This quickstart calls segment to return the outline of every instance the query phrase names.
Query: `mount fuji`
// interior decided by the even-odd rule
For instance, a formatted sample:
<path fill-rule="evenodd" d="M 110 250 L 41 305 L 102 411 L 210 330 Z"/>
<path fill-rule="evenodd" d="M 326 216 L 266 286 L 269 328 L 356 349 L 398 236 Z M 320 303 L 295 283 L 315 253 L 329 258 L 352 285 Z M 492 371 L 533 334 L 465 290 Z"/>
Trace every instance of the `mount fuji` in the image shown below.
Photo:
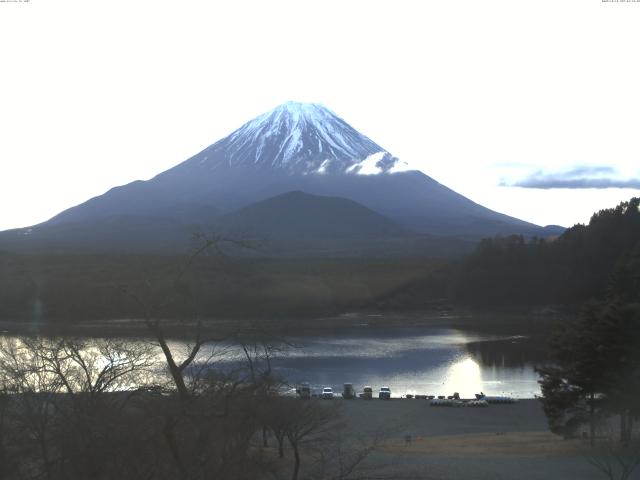
<path fill-rule="evenodd" d="M 184 248 L 194 227 L 227 232 L 246 232 L 295 243 L 301 237 L 317 239 L 361 238 L 374 243 L 376 239 L 456 236 L 471 239 L 504 234 L 548 236 L 563 231 L 558 227 L 541 227 L 488 209 L 455 192 L 397 158 L 322 105 L 288 102 L 250 121 L 232 133 L 187 160 L 147 181 L 137 181 L 111 189 L 106 193 L 62 212 L 44 223 L 25 229 L 12 230 L 0 233 L 0 247 L 47 250 L 86 249 L 100 251 L 178 250 Z"/>

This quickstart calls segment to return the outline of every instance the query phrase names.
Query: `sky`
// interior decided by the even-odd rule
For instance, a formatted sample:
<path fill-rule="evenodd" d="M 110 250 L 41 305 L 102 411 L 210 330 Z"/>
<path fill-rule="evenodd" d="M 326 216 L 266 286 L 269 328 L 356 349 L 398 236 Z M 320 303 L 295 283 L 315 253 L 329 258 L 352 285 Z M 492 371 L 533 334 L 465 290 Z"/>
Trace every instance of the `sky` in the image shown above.
<path fill-rule="evenodd" d="M 193 155 L 256 116 L 288 100 L 322 103 L 397 157 L 467 197 L 490 208 L 541 225 L 587 223 L 593 212 L 640 195 L 640 1 L 568 0 L 324 1 L 170 1 L 2 0 L 0 10 L 0 230 L 37 224 L 65 209 L 133 180 L 150 178 Z"/>

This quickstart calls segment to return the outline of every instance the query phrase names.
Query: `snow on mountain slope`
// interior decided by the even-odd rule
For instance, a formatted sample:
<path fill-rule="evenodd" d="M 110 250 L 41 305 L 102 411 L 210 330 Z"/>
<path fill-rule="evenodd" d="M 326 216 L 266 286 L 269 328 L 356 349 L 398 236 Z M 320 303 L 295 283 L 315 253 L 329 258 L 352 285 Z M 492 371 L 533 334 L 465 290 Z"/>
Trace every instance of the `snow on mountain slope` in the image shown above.
<path fill-rule="evenodd" d="M 298 175 L 337 173 L 368 175 L 407 170 L 409 167 L 367 137 L 359 133 L 343 120 L 322 105 L 293 102 L 287 102 L 245 124 L 227 137 L 212 145 L 185 163 L 181 168 L 213 170 L 224 168 L 246 168 L 276 170 Z"/>

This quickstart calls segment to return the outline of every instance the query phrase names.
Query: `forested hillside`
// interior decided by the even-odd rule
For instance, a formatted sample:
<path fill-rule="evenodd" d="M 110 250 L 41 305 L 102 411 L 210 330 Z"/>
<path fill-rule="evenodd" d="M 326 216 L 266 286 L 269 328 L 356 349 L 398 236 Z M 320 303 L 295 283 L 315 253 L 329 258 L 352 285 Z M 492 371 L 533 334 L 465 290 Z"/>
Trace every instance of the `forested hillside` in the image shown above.
<path fill-rule="evenodd" d="M 40 322 L 62 322 L 98 319 L 140 318 L 143 313 L 132 295 L 142 296 L 159 309 L 156 313 L 166 318 L 193 318 L 194 314 L 206 318 L 250 318 L 259 319 L 325 315 L 368 308 L 379 298 L 420 277 L 443 263 L 424 258 L 361 259 L 272 259 L 220 257 L 214 254 L 198 258 L 181 279 L 180 292 L 176 291 L 176 278 L 184 267 L 187 256 L 134 255 L 16 255 L 0 252 L 0 320 Z"/>
<path fill-rule="evenodd" d="M 640 288 L 640 198 L 634 198 L 613 208 L 601 210 L 593 215 L 588 225 L 577 224 L 555 239 L 526 238 L 518 235 L 483 239 L 474 252 L 464 258 L 431 270 L 420 278 L 405 285 L 380 299 L 379 305 L 386 309 L 422 308 L 435 300 L 461 304 L 493 306 L 565 304 L 578 305 L 587 300 L 603 298 L 612 282 L 616 282 L 616 288 L 628 297 L 638 295 Z"/>
<path fill-rule="evenodd" d="M 509 236 L 482 240 L 472 254 L 460 260 L 435 260 L 424 257 L 331 259 L 290 258 L 270 259 L 205 256 L 192 266 L 189 278 L 189 303 L 185 304 L 163 302 L 161 316 L 172 317 L 197 314 L 207 318 L 270 318 L 314 316 L 375 308 L 398 311 L 429 308 L 443 303 L 494 306 L 563 304 L 578 305 L 589 299 L 603 298 L 612 284 L 623 298 L 635 298 L 640 290 L 640 198 L 634 198 L 611 209 L 602 210 L 594 214 L 588 225 L 576 225 L 554 240 Z M 185 257 L 138 255 L 17 255 L 0 253 L 0 320 L 63 321 L 93 319 L 138 318 L 141 313 L 130 295 L 124 293 L 126 289 L 161 298 L 175 293 L 173 280 L 182 267 Z"/>
<path fill-rule="evenodd" d="M 634 198 L 613 208 L 601 210 L 593 215 L 588 225 L 577 224 L 555 240 L 536 239 L 526 240 L 521 236 L 515 236 L 483 240 L 473 254 L 460 264 L 453 274 L 450 294 L 455 300 L 476 303 L 580 303 L 586 299 L 603 297 L 609 284 L 615 276 L 624 291 L 630 296 L 639 290 L 638 277 L 640 273 L 640 198 Z"/>

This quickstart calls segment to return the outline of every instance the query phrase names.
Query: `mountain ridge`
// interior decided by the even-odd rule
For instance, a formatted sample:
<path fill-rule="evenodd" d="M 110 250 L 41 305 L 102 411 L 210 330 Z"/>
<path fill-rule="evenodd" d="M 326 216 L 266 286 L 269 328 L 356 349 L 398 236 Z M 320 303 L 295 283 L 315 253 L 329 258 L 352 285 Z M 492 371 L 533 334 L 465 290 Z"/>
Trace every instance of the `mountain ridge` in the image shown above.
<path fill-rule="evenodd" d="M 409 231 L 422 235 L 457 236 L 473 239 L 497 235 L 519 234 L 544 237 L 560 233 L 561 229 L 545 228 L 490 210 L 468 199 L 398 159 L 322 105 L 289 102 L 255 118 L 190 158 L 146 181 L 137 181 L 111 189 L 106 193 L 63 211 L 48 221 L 30 228 L 28 235 L 46 237 L 47 231 L 54 229 L 63 245 L 65 225 L 73 227 L 74 235 L 91 238 L 90 234 L 80 232 L 110 218 L 140 217 L 141 221 L 136 236 L 154 241 L 160 229 L 152 227 L 153 219 L 164 225 L 175 224 L 185 231 L 195 225 L 210 226 L 216 218 L 286 192 L 301 191 L 311 195 L 341 198 L 355 202 Z M 112 230 L 105 233 L 114 237 L 123 236 L 116 223 Z M 78 245 L 73 239 L 70 232 L 69 245 Z M 135 225 L 127 224 L 127 235 Z M 117 243 L 125 245 L 127 240 L 120 238 Z M 175 230 L 168 235 L 179 236 Z M 331 237 L 330 230 L 323 237 Z"/>

